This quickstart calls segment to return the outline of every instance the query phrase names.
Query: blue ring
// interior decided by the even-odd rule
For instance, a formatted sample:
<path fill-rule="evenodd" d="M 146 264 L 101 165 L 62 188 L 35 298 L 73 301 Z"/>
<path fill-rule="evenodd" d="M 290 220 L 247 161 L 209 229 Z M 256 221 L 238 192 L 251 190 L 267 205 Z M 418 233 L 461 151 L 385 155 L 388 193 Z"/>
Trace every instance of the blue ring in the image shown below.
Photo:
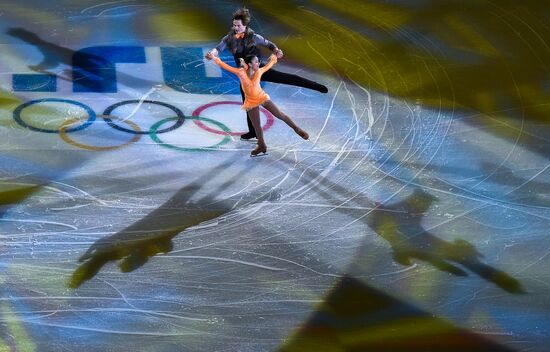
<path fill-rule="evenodd" d="M 21 111 L 25 108 L 31 105 L 44 102 L 58 102 L 67 103 L 71 104 L 76 105 L 82 108 L 87 112 L 89 117 L 82 125 L 68 129 L 64 132 L 71 132 L 78 131 L 84 129 L 93 123 L 96 118 L 95 112 L 88 106 L 82 103 L 72 100 L 67 99 L 47 98 L 42 99 L 32 100 L 19 105 L 14 111 L 13 116 L 14 120 L 21 126 L 35 131 L 47 133 L 59 133 L 60 129 L 53 130 L 36 127 L 30 125 L 23 121 L 21 117 Z"/>

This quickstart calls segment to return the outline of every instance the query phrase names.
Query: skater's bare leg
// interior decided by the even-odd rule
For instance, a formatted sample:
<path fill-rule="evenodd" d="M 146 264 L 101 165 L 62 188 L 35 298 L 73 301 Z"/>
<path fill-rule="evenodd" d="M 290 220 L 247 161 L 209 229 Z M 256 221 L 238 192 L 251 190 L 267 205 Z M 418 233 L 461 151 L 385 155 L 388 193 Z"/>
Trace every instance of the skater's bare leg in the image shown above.
<path fill-rule="evenodd" d="M 253 126 L 256 134 L 257 140 L 257 147 L 251 152 L 251 156 L 255 156 L 261 153 L 266 153 L 267 147 L 264 138 L 263 131 L 261 126 L 260 115 L 259 107 L 255 107 L 255 108 L 248 110 L 248 115 Z"/>
<path fill-rule="evenodd" d="M 262 105 L 276 117 L 284 122 L 290 127 L 301 137 L 306 140 L 309 139 L 308 133 L 298 127 L 290 117 L 278 109 L 278 108 L 270 99 Z"/>

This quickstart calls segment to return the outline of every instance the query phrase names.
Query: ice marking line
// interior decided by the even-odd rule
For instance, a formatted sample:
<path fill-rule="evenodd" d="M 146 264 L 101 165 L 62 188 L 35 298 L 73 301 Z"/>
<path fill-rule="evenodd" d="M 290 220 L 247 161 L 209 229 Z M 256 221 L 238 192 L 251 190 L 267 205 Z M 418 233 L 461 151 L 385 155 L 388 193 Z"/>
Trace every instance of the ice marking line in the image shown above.
<path fill-rule="evenodd" d="M 550 167 L 550 164 L 548 164 L 548 165 L 538 172 L 536 173 L 521 184 L 508 192 L 505 194 L 507 195 L 517 190 L 527 184 L 534 180 L 534 179 L 545 171 Z"/>
<path fill-rule="evenodd" d="M 350 151 L 355 143 L 361 141 L 361 139 L 366 139 L 364 138 L 370 139 L 369 135 L 370 135 L 371 124 L 369 122 L 369 126 L 366 131 L 361 133 L 360 127 L 361 125 L 360 121 L 361 121 L 364 114 L 364 109 L 362 114 L 358 117 L 357 110 L 355 100 L 355 96 L 348 88 L 346 84 L 344 84 L 344 89 L 346 90 L 350 103 L 351 109 L 355 123 L 354 122 L 354 126 L 350 126 L 350 129 L 347 131 L 355 130 L 355 133 L 353 141 L 354 142 L 348 150 L 347 149 L 346 157 L 352 152 Z M 372 116 L 372 111 L 371 114 Z"/>
<path fill-rule="evenodd" d="M 94 17 L 99 17 L 104 15 L 104 13 L 114 10 L 123 9 L 121 8 L 138 7 L 147 7 L 150 5 L 141 5 L 137 4 L 135 5 L 127 5 L 110 8 L 106 9 L 102 11 L 97 15 Z"/>
<path fill-rule="evenodd" d="M 275 190 L 276 189 L 281 185 L 283 184 L 286 179 L 290 176 L 290 171 L 287 171 L 282 179 L 276 184 L 272 187 L 271 186 L 271 190 Z"/>
<path fill-rule="evenodd" d="M 250 301 L 252 300 L 244 301 L 240 301 L 226 302 L 218 304 L 209 304 L 208 307 L 221 307 L 238 305 L 251 304 L 256 304 L 260 303 L 264 304 L 273 303 L 315 303 L 313 304 L 325 302 L 323 299 L 281 299 L 279 300 L 261 300 Z"/>
<path fill-rule="evenodd" d="M 370 207 L 364 206 L 349 206 L 329 204 L 313 203 L 307 203 L 296 201 L 289 201 L 285 202 L 278 202 L 283 205 L 298 206 L 310 207 L 317 208 L 327 208 L 334 209 L 336 208 L 344 210 L 371 210 L 375 208 L 374 206 Z M 344 204 L 348 202 L 348 200 L 347 200 L 341 204 Z M 350 200 L 356 197 L 357 195 L 355 197 L 351 198 L 350 199 Z"/>
<path fill-rule="evenodd" d="M 349 138 L 344 144 L 338 153 L 333 159 L 329 165 L 318 175 L 307 184 L 301 187 L 294 191 L 288 193 L 281 197 L 281 199 L 285 199 L 290 197 L 297 193 L 299 193 L 318 184 L 319 180 L 325 178 L 327 174 L 333 170 L 338 161 L 344 153 L 346 145 L 349 143 Z"/>
<path fill-rule="evenodd" d="M 193 332 L 179 333 L 165 333 L 157 332 L 159 333 L 140 331 L 128 331 L 114 330 L 94 328 L 84 327 L 80 327 L 72 325 L 67 325 L 48 323 L 41 322 L 35 321 L 28 319 L 23 319 L 19 318 L 18 320 L 24 322 L 43 326 L 47 326 L 70 329 L 93 332 L 124 335 L 129 335 L 152 336 L 187 336 L 192 335 L 203 334 L 203 332 L 197 331 Z"/>
<path fill-rule="evenodd" d="M 415 262 L 411 264 L 411 265 L 399 270 L 388 272 L 383 273 L 374 275 L 370 275 L 369 278 L 378 277 L 380 277 L 392 275 L 403 273 L 411 270 L 417 267 L 418 265 L 419 264 Z"/>
<path fill-rule="evenodd" d="M 108 5 L 120 3 L 127 2 L 132 2 L 135 0 L 122 0 L 120 1 L 116 1 L 103 3 L 91 6 L 81 11 L 81 14 L 84 14 L 85 12 L 94 8 L 103 6 Z"/>
<path fill-rule="evenodd" d="M 333 210 L 337 209 L 342 205 L 346 203 L 346 201 L 344 201 L 338 206 L 333 209 L 329 210 L 322 214 L 312 219 L 309 219 L 309 220 L 305 222 L 307 223 Z M 409 109 L 413 115 L 412 115 L 414 119 L 414 111 L 411 109 Z M 345 228 L 351 224 L 353 224 L 353 222 L 347 224 L 343 227 Z M 346 144 L 350 142 L 351 138 L 349 138 L 346 143 Z M 339 231 L 335 231 L 328 235 L 333 235 L 331 234 L 336 233 Z M 393 176 L 387 173 L 386 174 L 386 175 L 391 177 Z M 384 173 L 382 170 L 378 169 L 380 172 Z M 388 200 L 394 197 L 392 196 L 388 198 Z M 370 211 L 364 215 L 368 215 L 371 211 Z M 365 159 L 367 157 L 365 156 L 361 161 Z M 451 127 L 447 126 L 447 130 Z M 414 133 L 414 131 L 413 131 L 408 134 Z M 316 178 L 311 181 L 316 181 Z M 403 189 L 406 185 L 402 187 L 400 188 Z M 404 139 L 402 143 L 403 145 L 404 143 Z M 341 153 L 339 153 L 339 154 L 341 158 Z M 360 166 L 360 163 L 356 164 Z M 401 180 L 401 181 L 406 183 L 405 181 Z M 392 155 L 395 153 L 394 151 Z M 352 199 L 355 198 L 354 196 Z M 440 145 L 438 148 L 439 149 Z M 409 154 L 408 152 L 407 155 Z M 433 160 L 433 155 L 432 158 Z"/>
<path fill-rule="evenodd" d="M 89 296 L 73 296 L 75 297 L 67 296 L 48 296 L 48 300 L 59 300 L 66 301 L 64 300 L 85 301 L 91 300 L 104 301 L 121 301 L 121 298 L 115 297 Z M 0 297 L 0 302 L 5 301 L 24 301 L 43 300 L 45 296 L 19 296 L 17 297 Z M 128 300 L 135 301 L 139 301 L 164 303 L 168 303 L 179 304 L 179 301 L 163 299 L 139 298 L 131 298 Z"/>
<path fill-rule="evenodd" d="M 369 123 L 368 127 L 367 132 L 371 132 L 371 129 L 374 124 L 374 120 L 371 96 L 370 92 L 365 88 L 354 81 L 355 80 L 350 79 L 354 84 L 366 93 L 367 97 L 368 108 L 367 109 L 367 115 Z"/>
<path fill-rule="evenodd" d="M 493 197 L 488 195 L 484 195 L 450 182 L 438 177 L 433 178 L 437 180 L 444 184 L 464 192 L 464 194 L 459 195 L 464 198 L 479 201 L 486 201 L 486 204 L 497 206 L 506 206 L 507 209 L 515 209 L 514 207 L 530 208 L 537 209 L 547 209 L 549 206 L 526 204 L 509 200 L 504 200 Z M 453 194 L 457 195 L 457 192 L 447 192 L 443 190 L 439 190 L 440 192 L 448 194 Z M 516 188 L 502 195 L 507 195 L 518 189 Z M 516 211 L 520 211 L 519 209 Z"/>
<path fill-rule="evenodd" d="M 270 258 L 280 261 L 286 262 L 303 268 L 315 273 L 319 275 L 333 277 L 338 277 L 342 276 L 338 274 L 325 273 L 317 271 L 307 266 L 291 260 L 280 257 L 264 254 L 254 252 L 237 250 L 227 249 L 229 250 L 223 250 L 225 251 L 250 254 L 258 256 Z"/>
<path fill-rule="evenodd" d="M 170 317 L 174 318 L 185 319 L 195 321 L 208 321 L 208 319 L 200 318 L 191 318 L 165 313 L 154 311 L 143 310 L 136 307 L 128 301 L 125 295 L 117 288 L 112 284 L 105 280 L 101 280 L 106 284 L 113 288 L 117 292 L 118 292 L 121 297 L 125 303 L 133 309 L 121 308 L 120 311 L 125 311 L 142 313 L 147 316 L 154 318 L 158 318 L 158 316 L 165 317 Z M 111 309 L 97 309 L 97 311 L 105 312 L 106 311 L 119 311 L 118 309 L 114 309 L 110 308 Z M 177 324 L 170 322 L 166 322 L 169 324 L 176 327 L 183 328 L 183 327 Z M 162 321 L 161 319 L 158 320 Z"/>
<path fill-rule="evenodd" d="M 317 49 L 314 47 L 308 39 L 307 43 L 311 50 L 315 52 L 329 67 L 331 67 L 334 73 L 337 74 L 338 71 L 335 68 Z M 311 13 L 315 14 L 314 12 Z"/>
<path fill-rule="evenodd" d="M 328 122 L 328 120 L 331 114 L 332 110 L 334 106 L 335 100 L 341 87 L 343 83 L 343 81 L 341 81 L 332 99 L 330 107 L 328 111 L 327 116 L 321 129 L 317 134 L 317 136 L 314 142 L 313 141 L 313 146 L 315 147 Z"/>
<path fill-rule="evenodd" d="M 121 118 L 120 119 L 121 121 L 126 122 L 126 120 L 132 117 L 139 109 L 143 103 L 148 97 L 150 95 L 154 92 L 162 89 L 162 87 L 154 86 L 140 98 L 136 105 L 136 106 L 130 113 L 127 117 Z"/>
<path fill-rule="evenodd" d="M 107 206 L 107 203 L 83 190 L 77 187 L 73 186 L 69 184 L 64 183 L 57 181 L 51 181 L 52 183 L 59 184 L 66 186 L 66 187 L 74 189 L 80 192 L 90 199 L 99 203 L 99 204 Z M 72 196 L 68 195 L 71 200 L 75 199 Z"/>
<path fill-rule="evenodd" d="M 134 309 L 138 309 L 128 301 L 123 293 L 119 290 L 113 285 L 107 281 L 105 280 L 100 280 L 102 281 L 109 286 L 115 290 L 120 296 L 126 304 Z"/>
<path fill-rule="evenodd" d="M 230 199 L 236 196 L 241 194 L 246 192 L 244 191 L 250 187 L 250 184 L 247 185 L 243 187 L 245 188 L 242 188 L 236 191 L 235 193 L 227 195 L 226 198 L 226 199 Z M 230 208 L 233 209 L 234 209 L 237 204 L 242 200 L 242 198 L 235 202 L 235 204 Z"/>
<path fill-rule="evenodd" d="M 550 247 L 549 247 L 543 252 L 545 252 L 543 255 L 538 258 L 533 260 L 515 273 L 516 274 L 522 273 L 526 270 L 530 268 L 536 264 L 536 263 L 540 262 L 550 254 Z"/>
<path fill-rule="evenodd" d="M 258 200 L 264 196 L 264 194 L 258 193 L 253 195 L 253 199 L 243 204 L 242 208 L 238 210 L 244 213 L 246 213 L 244 209 L 244 207 L 255 204 L 257 204 Z M 267 185 L 271 182 L 278 179 L 280 176 L 285 174 L 285 172 L 281 172 L 270 178 L 266 180 L 252 189 L 252 191 L 254 191 L 258 189 L 261 189 L 261 187 Z M 249 188 L 250 184 L 249 185 L 245 187 L 245 189 Z"/>
<path fill-rule="evenodd" d="M 202 256 L 181 256 L 165 255 L 167 256 L 159 257 L 160 258 L 164 258 L 169 259 L 173 258 L 194 259 L 205 259 L 217 261 L 220 261 L 236 263 L 268 270 L 277 271 L 288 271 L 285 269 L 261 265 L 262 264 L 257 264 L 250 262 L 232 259 L 216 257 Z"/>
<path fill-rule="evenodd" d="M 58 211 L 67 210 L 76 209 L 89 206 L 92 204 L 90 203 L 86 204 L 78 205 L 68 207 L 56 208 L 48 208 L 51 210 Z"/>
<path fill-rule="evenodd" d="M 46 317 L 51 316 L 57 313 L 78 312 L 130 312 L 143 313 L 147 315 L 155 317 L 157 316 L 180 319 L 182 320 L 199 321 L 209 321 L 212 319 L 206 318 L 196 318 L 167 313 L 163 311 L 145 310 L 137 308 L 132 309 L 128 308 L 118 308 L 111 307 L 107 308 L 91 308 L 69 309 L 43 310 L 23 311 L 19 311 L 19 313 L 24 314 L 29 314 L 48 313 L 37 317 L 30 317 L 26 319 L 40 319 Z"/>
<path fill-rule="evenodd" d="M 33 223 L 46 224 L 62 226 L 70 228 L 74 230 L 75 230 L 79 229 L 75 226 L 70 225 L 62 223 L 46 221 L 34 220 L 24 220 L 10 219 L 6 219 L 0 218 L 0 221 L 9 222 L 14 222 L 29 223 Z"/>
<path fill-rule="evenodd" d="M 378 78 L 374 76 L 362 65 L 360 65 L 353 61 L 345 57 L 342 58 L 342 59 L 350 64 L 355 66 L 360 70 L 364 72 L 369 78 L 369 79 L 373 81 L 379 86 L 384 86 L 384 82 L 381 81 L 377 79 Z M 346 77 L 352 81 L 349 75 L 346 75 Z"/>
<path fill-rule="evenodd" d="M 431 231 L 437 228 L 446 224 L 457 220 L 473 212 L 480 210 L 479 208 L 483 208 L 486 206 L 484 205 L 483 205 L 479 207 L 474 207 L 473 209 L 467 210 L 464 211 L 451 218 L 441 221 L 439 223 L 429 226 L 424 227 L 419 233 L 412 234 L 409 238 L 414 238 L 423 234 Z"/>
<path fill-rule="evenodd" d="M 319 206 L 328 208 L 330 209 L 312 218 L 310 218 L 300 225 L 304 225 L 324 216 L 332 211 L 336 211 L 342 209 L 349 209 L 354 207 L 342 205 L 351 202 L 354 198 L 363 194 L 362 192 L 358 192 L 352 197 L 341 202 L 340 204 L 336 205 L 333 204 L 323 205 L 318 204 L 318 205 L 309 204 L 309 207 Z M 362 165 L 362 161 L 368 156 L 366 156 L 358 162 L 357 166 L 352 169 L 352 171 L 356 169 L 360 165 Z M 369 208 L 365 207 L 369 214 L 374 208 Z M 288 230 L 293 231 L 297 226 L 294 227 Z M 292 204 L 292 202 L 288 202 L 282 203 L 280 204 L 286 204 L 284 203 Z M 303 173 L 304 173 L 308 170 L 306 169 Z M 329 189 L 331 188 L 333 187 L 329 187 Z M 350 224 L 346 225 L 347 226 Z"/>
<path fill-rule="evenodd" d="M 421 188 L 425 188 L 431 191 L 438 192 L 449 195 L 457 196 L 484 203 L 479 207 L 476 210 L 482 209 L 490 205 L 499 206 L 505 209 L 508 209 L 545 220 L 550 220 L 550 217 L 549 217 L 529 211 L 518 208 L 516 204 L 503 201 L 479 194 L 453 184 L 453 186 L 462 190 L 465 194 L 458 194 L 454 192 L 425 185 L 412 181 L 408 182 L 391 174 L 387 173 L 380 169 L 376 169 L 380 172 L 391 178 L 406 184 L 402 189 L 406 186 L 413 186 Z M 521 205 L 524 208 L 538 208 L 540 207 L 526 206 Z M 391 200 L 394 196 L 389 196 L 384 202 Z M 471 196 L 467 195 L 473 193 L 474 195 Z"/>

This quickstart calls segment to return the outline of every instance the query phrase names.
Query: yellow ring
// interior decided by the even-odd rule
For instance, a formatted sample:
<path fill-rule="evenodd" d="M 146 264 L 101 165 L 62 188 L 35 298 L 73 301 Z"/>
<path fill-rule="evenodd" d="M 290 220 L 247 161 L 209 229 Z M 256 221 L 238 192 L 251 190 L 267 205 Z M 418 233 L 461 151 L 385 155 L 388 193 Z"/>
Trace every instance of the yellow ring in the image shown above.
<path fill-rule="evenodd" d="M 141 134 L 134 134 L 134 137 L 129 141 L 121 145 L 115 146 L 107 146 L 103 147 L 99 146 L 92 146 L 79 143 L 68 137 L 66 130 L 68 126 L 80 120 L 79 118 L 74 118 L 65 121 L 59 128 L 59 135 L 65 142 L 69 144 L 83 149 L 95 151 L 105 151 L 120 148 L 137 141 L 141 138 Z M 141 131 L 138 125 L 129 120 L 120 120 L 130 126 L 134 131 L 139 132 Z M 95 117 L 104 119 L 107 117 L 111 119 L 116 118 L 108 115 L 98 115 Z"/>

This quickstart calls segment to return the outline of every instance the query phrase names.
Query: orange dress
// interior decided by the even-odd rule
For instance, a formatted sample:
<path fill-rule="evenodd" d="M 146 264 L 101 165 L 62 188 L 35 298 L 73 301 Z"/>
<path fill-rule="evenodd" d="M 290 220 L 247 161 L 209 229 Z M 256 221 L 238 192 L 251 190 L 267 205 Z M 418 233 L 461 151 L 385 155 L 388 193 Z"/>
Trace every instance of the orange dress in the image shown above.
<path fill-rule="evenodd" d="M 249 110 L 262 104 L 270 99 L 269 95 L 260 87 L 260 80 L 263 73 L 271 68 L 277 61 L 276 55 L 271 55 L 269 61 L 265 66 L 261 67 L 253 74 L 252 78 L 248 77 L 247 71 L 248 65 L 245 64 L 245 67 L 237 68 L 228 65 L 217 57 L 213 58 L 214 62 L 224 69 L 233 73 L 238 76 L 245 96 L 244 104 L 243 104 L 240 109 Z"/>

